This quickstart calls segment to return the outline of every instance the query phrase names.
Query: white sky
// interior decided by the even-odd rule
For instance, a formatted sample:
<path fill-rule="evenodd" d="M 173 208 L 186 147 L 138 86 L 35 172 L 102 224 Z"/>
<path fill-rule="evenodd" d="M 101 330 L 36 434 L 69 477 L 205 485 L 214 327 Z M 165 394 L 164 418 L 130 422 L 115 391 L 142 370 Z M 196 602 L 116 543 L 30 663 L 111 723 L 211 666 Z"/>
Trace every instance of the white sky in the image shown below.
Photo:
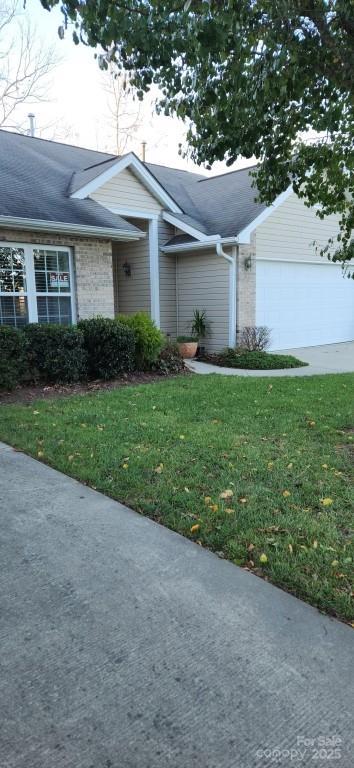
<path fill-rule="evenodd" d="M 45 11 L 38 0 L 27 0 L 23 15 L 29 18 L 38 38 L 47 47 L 54 49 L 62 61 L 49 77 L 48 102 L 26 106 L 22 110 L 22 119 L 26 119 L 28 111 L 36 114 L 36 135 L 103 151 L 113 152 L 108 121 L 107 96 L 102 86 L 102 74 L 95 59 L 93 50 L 82 45 L 74 46 L 69 28 L 64 41 L 59 40 L 57 30 L 62 21 L 62 15 L 57 7 L 50 12 Z M 193 170 L 197 167 L 189 160 L 183 159 L 178 153 L 178 144 L 184 141 L 185 133 L 183 123 L 176 119 L 156 115 L 151 105 L 151 100 L 145 99 L 142 108 L 143 119 L 134 139 L 125 151 L 133 150 L 141 157 L 141 143 L 144 139 L 147 143 L 146 159 L 151 162 Z M 229 170 L 224 163 L 215 163 L 211 173 L 221 173 Z M 248 161 L 239 160 L 234 167 L 240 167 L 252 164 Z M 205 169 L 198 169 L 206 173 Z"/>

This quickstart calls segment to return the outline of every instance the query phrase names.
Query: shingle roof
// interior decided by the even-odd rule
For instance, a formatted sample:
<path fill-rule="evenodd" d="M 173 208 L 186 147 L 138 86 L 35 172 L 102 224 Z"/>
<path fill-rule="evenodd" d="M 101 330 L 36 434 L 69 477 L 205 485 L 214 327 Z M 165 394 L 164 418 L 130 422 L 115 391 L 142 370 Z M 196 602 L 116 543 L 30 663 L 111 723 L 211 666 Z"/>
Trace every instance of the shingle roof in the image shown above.
<path fill-rule="evenodd" d="M 266 208 L 265 204 L 255 203 L 256 191 L 252 186 L 252 178 L 249 172 L 255 168 L 247 168 L 211 177 L 202 176 L 150 164 L 149 168 L 160 182 L 174 198 L 181 208 L 193 218 L 195 228 L 200 221 L 199 229 L 207 235 L 219 234 L 223 237 L 235 236 L 247 226 Z"/>
<path fill-rule="evenodd" d="M 20 135 L 0 130 L 0 215 L 55 221 L 88 226 L 112 228 L 134 232 L 136 228 L 121 217 L 112 213 L 93 200 L 70 198 L 70 194 L 98 176 L 117 161 L 117 156 L 73 146 Z M 207 235 L 235 236 L 253 221 L 266 206 L 255 202 L 256 191 L 252 186 L 251 169 L 244 169 L 212 177 L 197 173 L 146 163 L 146 167 L 154 177 L 182 209 L 183 214 L 172 214 L 183 222 Z"/>
<path fill-rule="evenodd" d="M 73 172 L 108 158 L 105 154 L 0 130 L 0 216 L 8 216 L 24 219 L 49 221 L 106 229 L 135 233 L 140 231 L 120 216 L 112 213 L 91 199 L 82 200 L 72 199 L 68 196 L 68 188 Z"/>

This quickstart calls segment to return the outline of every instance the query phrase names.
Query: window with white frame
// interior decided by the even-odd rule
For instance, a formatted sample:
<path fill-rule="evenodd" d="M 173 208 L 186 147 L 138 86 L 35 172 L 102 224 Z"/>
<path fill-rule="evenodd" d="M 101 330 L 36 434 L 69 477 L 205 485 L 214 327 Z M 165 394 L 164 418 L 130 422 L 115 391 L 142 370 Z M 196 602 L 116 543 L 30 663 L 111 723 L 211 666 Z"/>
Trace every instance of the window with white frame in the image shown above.
<path fill-rule="evenodd" d="M 75 313 L 74 305 L 72 255 L 69 248 L 4 243 L 0 243 L 0 324 L 5 324 L 20 327 L 29 322 L 71 324 L 74 320 Z"/>

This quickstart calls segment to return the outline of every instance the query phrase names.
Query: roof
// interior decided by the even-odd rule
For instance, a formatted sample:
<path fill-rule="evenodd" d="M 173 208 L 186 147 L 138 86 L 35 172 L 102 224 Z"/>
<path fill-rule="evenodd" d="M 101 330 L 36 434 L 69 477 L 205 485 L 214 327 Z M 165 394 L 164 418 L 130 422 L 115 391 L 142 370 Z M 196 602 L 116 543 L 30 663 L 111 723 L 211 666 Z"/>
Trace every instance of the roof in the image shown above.
<path fill-rule="evenodd" d="M 106 154 L 67 145 L 21 135 L 0 130 L 0 216 L 59 223 L 78 226 L 97 228 L 104 230 L 139 234 L 140 230 L 120 216 L 112 213 L 92 199 L 73 199 L 68 196 L 68 189 L 73 173 L 93 164 L 108 159 Z"/>
<path fill-rule="evenodd" d="M 112 229 L 139 234 L 139 230 L 120 216 L 109 211 L 97 202 L 87 197 L 83 199 L 70 196 L 97 178 L 119 160 L 117 156 L 69 145 L 21 135 L 0 130 L 0 216 L 6 216 Z M 175 202 L 183 213 L 173 213 L 174 217 L 183 223 L 207 236 L 233 237 L 246 228 L 267 206 L 255 202 L 256 191 L 252 185 L 251 167 L 211 177 L 201 174 L 150 163 L 141 164 Z"/>

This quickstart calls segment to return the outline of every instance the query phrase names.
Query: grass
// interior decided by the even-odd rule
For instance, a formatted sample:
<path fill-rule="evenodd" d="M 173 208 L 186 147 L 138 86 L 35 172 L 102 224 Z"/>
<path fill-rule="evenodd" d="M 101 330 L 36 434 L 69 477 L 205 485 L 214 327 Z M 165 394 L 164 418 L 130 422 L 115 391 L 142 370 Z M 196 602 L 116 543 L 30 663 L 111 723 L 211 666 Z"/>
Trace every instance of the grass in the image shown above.
<path fill-rule="evenodd" d="M 354 374 L 265 380 L 212 376 L 192 376 L 94 394 L 42 401 L 28 406 L 9 405 L 0 407 L 0 438 L 64 472 L 131 506 L 136 510 L 191 538 L 237 564 L 251 569 L 323 610 L 349 621 L 354 620 L 352 603 L 353 547 L 353 476 Z"/>
<path fill-rule="evenodd" d="M 235 350 L 230 348 L 216 355 L 209 355 L 205 357 L 206 361 L 222 367 L 229 367 L 243 369 L 261 370 L 280 369 L 284 369 L 307 366 L 309 364 L 302 361 L 291 355 L 275 354 L 264 351 L 249 351 L 245 350 L 241 351 Z"/>

